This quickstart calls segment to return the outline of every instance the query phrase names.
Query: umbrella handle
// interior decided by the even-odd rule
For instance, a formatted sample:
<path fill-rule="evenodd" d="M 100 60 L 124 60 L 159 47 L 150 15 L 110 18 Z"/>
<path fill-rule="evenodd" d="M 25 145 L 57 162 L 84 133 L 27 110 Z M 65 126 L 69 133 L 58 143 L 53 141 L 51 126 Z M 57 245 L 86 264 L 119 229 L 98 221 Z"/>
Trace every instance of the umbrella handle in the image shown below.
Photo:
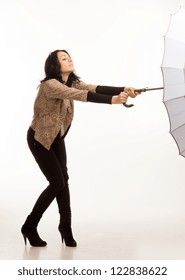
<path fill-rule="evenodd" d="M 131 104 L 123 103 L 123 106 L 127 107 L 125 108 L 130 108 L 134 106 L 134 104 Z M 136 92 L 137 91 L 138 92 L 142 92 L 146 91 L 146 88 L 141 88 L 143 89 L 139 89 L 133 90 Z"/>
<path fill-rule="evenodd" d="M 123 104 L 126 108 L 130 108 L 134 106 L 134 104 L 130 104 L 124 103 Z"/>
<path fill-rule="evenodd" d="M 143 92 L 155 90 L 159 90 L 164 89 L 163 87 L 160 87 L 156 88 L 146 88 L 136 89 L 133 91 L 138 92 Z M 123 103 L 124 106 L 128 108 L 130 108 L 134 106 L 134 104 L 131 104 Z"/>

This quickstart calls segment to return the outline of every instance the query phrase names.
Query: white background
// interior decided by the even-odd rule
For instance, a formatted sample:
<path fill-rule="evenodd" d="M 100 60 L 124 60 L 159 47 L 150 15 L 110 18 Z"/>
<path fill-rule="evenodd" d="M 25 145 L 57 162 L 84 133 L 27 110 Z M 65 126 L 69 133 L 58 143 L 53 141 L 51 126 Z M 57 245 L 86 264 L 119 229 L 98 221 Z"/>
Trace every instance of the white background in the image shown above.
<path fill-rule="evenodd" d="M 98 0 L 91 1 L 76 0 L 29 1 L 25 0 L 1 0 L 0 5 L 0 43 L 1 81 L 0 123 L 1 136 L 0 141 L 0 224 L 5 232 L 13 226 L 18 235 L 20 226 L 30 211 L 36 199 L 47 183 L 35 162 L 27 146 L 26 137 L 27 130 L 31 122 L 33 111 L 33 105 L 39 82 L 44 76 L 44 63 L 49 52 L 58 49 L 66 49 L 73 58 L 77 75 L 85 82 L 100 85 L 144 87 L 163 87 L 161 68 L 164 48 L 163 41 L 170 19 L 170 14 L 178 10 L 180 5 L 185 5 L 185 1 L 169 0 Z M 185 204 L 185 159 L 178 155 L 178 149 L 169 132 L 169 121 L 163 101 L 163 91 L 146 92 L 130 102 L 136 105 L 129 110 L 119 104 L 115 106 L 75 102 L 75 117 L 71 128 L 66 138 L 73 218 L 73 222 L 75 226 L 98 222 L 110 225 L 116 222 L 120 224 L 128 223 L 139 224 L 150 222 L 165 226 L 168 221 L 171 228 L 184 226 Z M 44 222 L 49 226 L 58 221 L 56 202 L 53 203 L 45 215 Z"/>

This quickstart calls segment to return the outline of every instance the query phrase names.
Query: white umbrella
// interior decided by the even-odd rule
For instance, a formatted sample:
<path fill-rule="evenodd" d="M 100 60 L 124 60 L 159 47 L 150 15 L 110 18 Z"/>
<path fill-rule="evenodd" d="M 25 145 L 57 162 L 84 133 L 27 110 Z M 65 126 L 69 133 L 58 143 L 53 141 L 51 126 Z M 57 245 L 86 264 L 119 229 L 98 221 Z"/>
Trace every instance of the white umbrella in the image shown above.
<path fill-rule="evenodd" d="M 168 113 L 170 124 L 170 132 L 176 142 L 179 150 L 179 154 L 185 157 L 185 9 L 181 8 L 175 14 L 171 15 L 171 20 L 167 31 L 164 37 L 164 54 L 161 68 L 163 76 L 164 87 L 163 102 L 164 103 Z"/>

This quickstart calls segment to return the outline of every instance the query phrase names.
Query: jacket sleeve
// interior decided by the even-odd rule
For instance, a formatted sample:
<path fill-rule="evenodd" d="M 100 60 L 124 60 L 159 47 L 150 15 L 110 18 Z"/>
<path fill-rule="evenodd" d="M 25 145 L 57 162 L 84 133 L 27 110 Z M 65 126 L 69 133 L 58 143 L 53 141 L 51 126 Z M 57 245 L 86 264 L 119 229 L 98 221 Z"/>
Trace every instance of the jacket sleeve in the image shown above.
<path fill-rule="evenodd" d="M 80 80 L 81 81 L 75 81 L 72 86 L 78 89 L 91 91 L 92 92 L 96 92 L 96 89 L 97 85 L 88 84 Z"/>
<path fill-rule="evenodd" d="M 55 79 L 52 79 L 45 82 L 44 83 L 44 90 L 47 97 L 47 98 L 62 99 L 66 99 L 82 101 L 87 102 L 87 98 L 88 90 L 82 89 L 78 89 L 73 87 L 69 87 L 61 83 Z"/>

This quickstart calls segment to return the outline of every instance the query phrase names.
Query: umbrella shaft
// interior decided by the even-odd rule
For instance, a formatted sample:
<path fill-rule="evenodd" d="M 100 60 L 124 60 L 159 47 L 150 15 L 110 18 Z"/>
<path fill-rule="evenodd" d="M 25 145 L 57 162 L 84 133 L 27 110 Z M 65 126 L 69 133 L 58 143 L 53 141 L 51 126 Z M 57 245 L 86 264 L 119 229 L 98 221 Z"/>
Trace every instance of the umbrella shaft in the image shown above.
<path fill-rule="evenodd" d="M 139 89 L 135 89 L 136 92 L 142 92 L 155 90 L 159 90 L 164 89 L 163 87 L 160 87 L 156 88 L 145 88 Z"/>

